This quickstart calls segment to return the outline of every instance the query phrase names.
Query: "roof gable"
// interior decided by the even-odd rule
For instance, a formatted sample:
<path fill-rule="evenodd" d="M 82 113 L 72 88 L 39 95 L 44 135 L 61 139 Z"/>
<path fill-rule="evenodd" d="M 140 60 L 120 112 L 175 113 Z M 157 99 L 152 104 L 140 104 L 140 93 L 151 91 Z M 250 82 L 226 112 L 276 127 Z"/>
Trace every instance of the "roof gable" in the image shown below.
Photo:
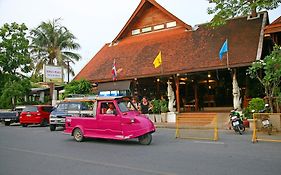
<path fill-rule="evenodd" d="M 140 4 L 138 6 L 132 15 L 123 28 L 117 36 L 113 41 L 114 42 L 118 42 L 116 41 L 121 40 L 124 38 L 129 37 L 133 35 L 138 35 L 143 33 L 147 33 L 153 31 L 157 31 L 161 29 L 165 29 L 175 27 L 179 28 L 180 27 L 190 30 L 192 29 L 190 25 L 188 25 L 179 19 L 169 12 L 155 1 L 156 0 L 141 0 Z"/>

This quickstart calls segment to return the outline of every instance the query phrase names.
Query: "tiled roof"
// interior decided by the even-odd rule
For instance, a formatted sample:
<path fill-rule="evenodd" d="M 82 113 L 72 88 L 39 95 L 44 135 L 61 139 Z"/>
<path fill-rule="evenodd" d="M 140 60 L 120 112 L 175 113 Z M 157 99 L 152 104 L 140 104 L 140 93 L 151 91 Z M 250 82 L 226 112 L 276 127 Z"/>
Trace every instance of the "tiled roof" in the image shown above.
<path fill-rule="evenodd" d="M 265 33 L 268 34 L 272 33 L 281 32 L 281 16 L 278 18 L 270 24 L 265 27 Z"/>
<path fill-rule="evenodd" d="M 134 36 L 126 38 L 115 44 L 106 44 L 78 74 L 74 79 L 87 79 L 93 82 L 101 82 L 112 81 L 112 76 L 111 71 L 114 59 L 116 60 L 116 66 L 119 73 L 117 79 L 121 80 L 145 77 L 174 74 L 179 73 L 187 73 L 200 71 L 226 68 L 226 56 L 221 62 L 219 59 L 219 50 L 227 37 L 229 45 L 229 59 L 230 67 L 238 67 L 248 65 L 254 61 L 258 57 L 257 55 L 263 20 L 263 15 L 259 18 L 248 20 L 246 17 L 229 20 L 227 24 L 219 28 L 211 29 L 204 25 L 200 25 L 198 29 L 194 31 L 188 31 L 181 28 L 176 28 Z M 162 68 L 154 68 L 153 61 L 160 50 L 162 53 Z"/>

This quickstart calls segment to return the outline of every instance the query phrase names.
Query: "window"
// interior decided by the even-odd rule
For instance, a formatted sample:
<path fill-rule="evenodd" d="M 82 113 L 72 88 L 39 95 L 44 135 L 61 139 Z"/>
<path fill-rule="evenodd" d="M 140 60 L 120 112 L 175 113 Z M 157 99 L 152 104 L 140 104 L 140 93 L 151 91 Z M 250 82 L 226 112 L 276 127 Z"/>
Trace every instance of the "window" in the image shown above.
<path fill-rule="evenodd" d="M 37 112 L 37 107 L 35 106 L 28 106 L 22 111 L 31 112 Z"/>
<path fill-rule="evenodd" d="M 45 112 L 52 112 L 53 107 L 49 106 L 51 107 L 42 107 L 42 110 Z"/>
<path fill-rule="evenodd" d="M 169 22 L 166 24 L 167 28 L 175 27 L 176 25 L 176 21 L 172 21 L 174 22 Z"/>
<path fill-rule="evenodd" d="M 60 103 L 57 107 L 58 112 L 59 111 L 63 111 L 67 110 L 67 103 Z"/>
<path fill-rule="evenodd" d="M 115 114 L 116 113 L 116 109 L 114 103 L 112 102 L 105 102 L 101 103 L 101 109 L 100 113 L 103 114 Z"/>
<path fill-rule="evenodd" d="M 128 106 L 128 102 L 131 103 L 128 101 L 120 100 L 122 101 L 118 101 L 118 106 L 121 112 L 128 112 L 129 110 L 127 106 Z"/>
<path fill-rule="evenodd" d="M 136 29 L 132 31 L 132 35 L 135 35 L 140 34 L 140 29 Z"/>
<path fill-rule="evenodd" d="M 80 108 L 81 104 L 77 103 L 69 103 L 68 108 L 68 110 L 80 110 Z"/>
<path fill-rule="evenodd" d="M 154 26 L 154 30 L 159 30 L 164 28 L 164 24 L 162 24 Z"/>
<path fill-rule="evenodd" d="M 152 27 L 146 27 L 142 29 L 142 31 L 143 33 L 148 32 L 152 30 Z"/>

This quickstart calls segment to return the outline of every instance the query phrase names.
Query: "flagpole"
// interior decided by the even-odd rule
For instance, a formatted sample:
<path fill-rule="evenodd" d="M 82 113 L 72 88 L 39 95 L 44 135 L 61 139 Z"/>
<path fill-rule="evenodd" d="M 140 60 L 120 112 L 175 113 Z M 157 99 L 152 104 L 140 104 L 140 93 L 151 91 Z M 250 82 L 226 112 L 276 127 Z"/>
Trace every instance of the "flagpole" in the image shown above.
<path fill-rule="evenodd" d="M 229 63 L 228 52 L 227 53 L 227 67 L 229 70 Z"/>
<path fill-rule="evenodd" d="M 226 39 L 227 41 L 227 66 L 228 70 L 230 70 L 229 65 L 229 48 L 228 44 L 229 46 L 228 39 Z"/>

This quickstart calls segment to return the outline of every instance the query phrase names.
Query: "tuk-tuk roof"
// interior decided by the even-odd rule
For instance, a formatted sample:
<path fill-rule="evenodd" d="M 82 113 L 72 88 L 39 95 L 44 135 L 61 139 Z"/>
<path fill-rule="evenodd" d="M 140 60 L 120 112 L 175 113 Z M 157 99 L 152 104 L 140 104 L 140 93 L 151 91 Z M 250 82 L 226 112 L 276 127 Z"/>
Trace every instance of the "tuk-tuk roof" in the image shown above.
<path fill-rule="evenodd" d="M 97 96 L 97 98 L 95 99 L 100 100 L 111 100 L 123 98 L 125 96 Z"/>
<path fill-rule="evenodd" d="M 66 98 L 62 101 L 67 102 L 83 102 L 96 101 L 97 96 L 90 96 L 86 97 L 74 97 Z"/>
<path fill-rule="evenodd" d="M 89 101 L 104 100 L 111 100 L 123 98 L 126 96 L 90 96 L 88 97 L 82 97 L 66 98 L 65 97 L 64 102 L 85 102 Z M 125 97 L 128 98 L 130 97 Z"/>

